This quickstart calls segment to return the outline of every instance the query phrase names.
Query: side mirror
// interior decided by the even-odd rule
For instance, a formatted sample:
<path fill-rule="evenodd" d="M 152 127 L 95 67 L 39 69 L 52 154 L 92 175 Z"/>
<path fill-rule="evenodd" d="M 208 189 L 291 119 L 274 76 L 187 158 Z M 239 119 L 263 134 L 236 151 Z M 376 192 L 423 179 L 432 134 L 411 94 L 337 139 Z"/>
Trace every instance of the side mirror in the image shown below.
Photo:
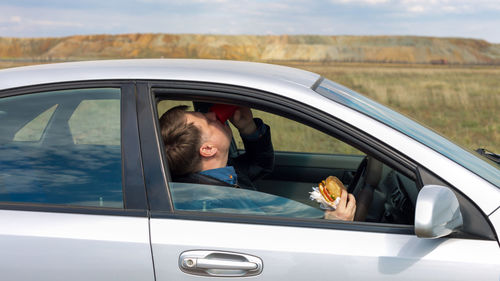
<path fill-rule="evenodd" d="M 423 238 L 437 238 L 446 236 L 462 227 L 463 223 L 462 214 L 461 214 L 458 200 L 453 192 L 447 187 L 435 185 L 425 185 L 420 191 L 417 198 L 415 214 L 415 232 L 418 237 Z"/>

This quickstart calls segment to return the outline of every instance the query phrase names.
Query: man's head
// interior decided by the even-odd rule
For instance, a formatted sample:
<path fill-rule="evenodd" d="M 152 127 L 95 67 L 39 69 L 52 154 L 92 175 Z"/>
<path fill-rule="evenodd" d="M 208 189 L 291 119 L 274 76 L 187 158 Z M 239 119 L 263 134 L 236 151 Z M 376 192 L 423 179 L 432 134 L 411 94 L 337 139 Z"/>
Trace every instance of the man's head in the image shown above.
<path fill-rule="evenodd" d="M 211 112 L 210 113 L 190 112 L 186 111 L 187 106 L 177 106 L 166 112 L 160 119 L 161 132 L 165 147 L 169 166 L 173 175 L 182 175 L 225 166 L 227 162 L 228 152 L 232 136 L 231 130 L 228 126 L 217 121 L 215 114 Z"/>

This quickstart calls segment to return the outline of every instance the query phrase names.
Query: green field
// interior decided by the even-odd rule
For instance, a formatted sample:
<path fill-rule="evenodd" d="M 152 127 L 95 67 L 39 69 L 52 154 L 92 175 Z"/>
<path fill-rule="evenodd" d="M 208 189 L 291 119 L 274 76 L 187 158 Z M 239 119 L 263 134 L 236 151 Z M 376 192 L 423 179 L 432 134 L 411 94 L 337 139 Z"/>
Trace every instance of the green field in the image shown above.
<path fill-rule="evenodd" d="M 498 113 L 500 109 L 500 67 L 486 66 L 449 66 L 370 64 L 328 63 L 317 63 L 295 62 L 282 64 L 319 73 L 327 78 L 351 88 L 420 122 L 468 149 L 474 149 L 481 147 L 500 153 L 500 118 Z M 16 63 L 0 62 L 0 68 L 17 66 Z M 288 141 L 299 139 L 292 136 L 285 136 Z M 297 131 L 292 129 L 285 129 L 290 132 Z"/>

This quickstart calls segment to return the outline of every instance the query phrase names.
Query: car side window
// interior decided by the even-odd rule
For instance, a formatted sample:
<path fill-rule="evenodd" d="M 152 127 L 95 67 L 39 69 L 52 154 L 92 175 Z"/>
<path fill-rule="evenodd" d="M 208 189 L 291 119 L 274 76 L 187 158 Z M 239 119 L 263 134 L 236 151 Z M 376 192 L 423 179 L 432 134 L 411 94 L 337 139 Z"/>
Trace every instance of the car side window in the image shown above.
<path fill-rule="evenodd" d="M 56 104 L 39 115 L 29 122 L 22 128 L 16 133 L 13 140 L 16 141 L 38 141 L 40 140 L 45 129 L 49 121 L 58 105 Z"/>
<path fill-rule="evenodd" d="M 0 202 L 21 203 L 58 204 L 82 206 L 123 208 L 123 204 L 120 132 L 120 108 L 121 90 L 112 88 L 87 89 L 44 92 L 0 98 L 0 121 L 2 125 L 0 129 Z"/>
<path fill-rule="evenodd" d="M 186 183 L 185 178 L 172 177 L 169 185 L 175 210 L 188 211 L 256 215 L 309 218 L 322 218 L 325 214 L 318 202 L 311 200 L 310 193 L 320 182 L 330 176 L 334 176 L 341 180 L 350 193 L 354 195 L 360 207 L 360 216 L 355 218 L 360 221 L 413 225 L 413 216 L 416 196 L 418 191 L 415 181 L 379 160 L 330 135 L 296 121 L 274 114 L 252 109 L 253 116 L 262 119 L 265 124 L 269 125 L 274 149 L 274 168 L 262 177 L 255 178 L 253 184 L 256 190 L 250 190 L 200 181 L 191 177 Z M 247 158 L 248 148 L 244 146 L 237 130 L 233 128 L 233 135 L 238 149 L 229 154 L 229 163 L 234 163 L 239 158 Z M 192 105 L 191 101 L 161 101 L 158 106 L 159 115 L 178 104 Z M 365 196 L 369 191 L 370 202 L 360 198 Z M 252 147 L 250 151 L 255 152 L 256 147 Z"/>

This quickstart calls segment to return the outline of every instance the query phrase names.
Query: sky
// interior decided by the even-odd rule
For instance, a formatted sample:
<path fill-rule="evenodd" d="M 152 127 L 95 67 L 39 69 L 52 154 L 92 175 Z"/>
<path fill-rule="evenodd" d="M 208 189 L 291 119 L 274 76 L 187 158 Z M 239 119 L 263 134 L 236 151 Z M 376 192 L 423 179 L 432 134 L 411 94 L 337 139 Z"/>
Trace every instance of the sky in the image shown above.
<path fill-rule="evenodd" d="M 491 43 L 500 43 L 500 0 L 319 0 L 116 0 L 0 0 L 0 37 L 57 37 L 74 35 L 148 33 L 194 34 L 261 35 L 408 35 L 483 39 Z"/>

